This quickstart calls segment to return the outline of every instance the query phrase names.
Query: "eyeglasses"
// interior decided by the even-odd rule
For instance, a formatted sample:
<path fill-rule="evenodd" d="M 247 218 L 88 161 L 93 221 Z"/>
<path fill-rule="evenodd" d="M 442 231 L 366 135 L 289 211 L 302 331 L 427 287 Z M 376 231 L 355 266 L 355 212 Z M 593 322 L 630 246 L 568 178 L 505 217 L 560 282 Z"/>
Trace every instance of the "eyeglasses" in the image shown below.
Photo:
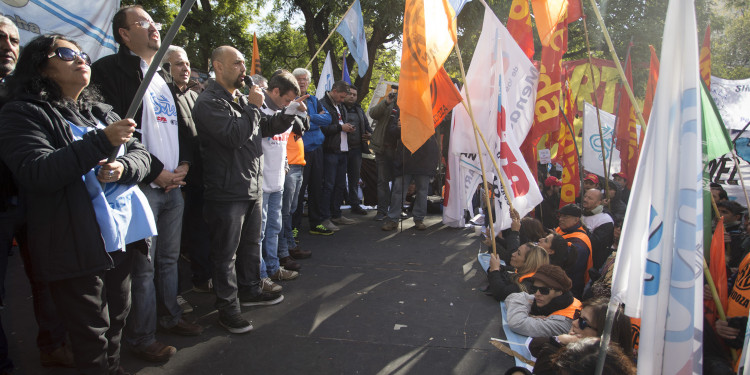
<path fill-rule="evenodd" d="M 65 47 L 60 47 L 55 49 L 52 54 L 48 55 L 48 58 L 51 58 L 55 56 L 59 57 L 62 61 L 74 61 L 78 57 L 84 60 L 85 64 L 91 66 L 91 60 L 89 55 L 82 51 L 78 52 L 72 49 Z"/>
<path fill-rule="evenodd" d="M 536 292 L 538 292 L 542 295 L 548 295 L 555 288 L 545 287 L 539 287 L 532 285 L 529 288 L 529 293 L 532 294 L 536 294 Z"/>
<path fill-rule="evenodd" d="M 579 326 L 581 330 L 585 330 L 586 328 L 590 328 L 598 332 L 598 329 L 591 325 L 586 318 L 582 317 L 581 314 L 581 310 L 576 310 L 573 318 L 574 320 L 578 320 L 578 326 Z"/>
<path fill-rule="evenodd" d="M 141 28 L 148 29 L 150 25 L 153 25 L 156 30 L 161 30 L 162 28 L 162 24 L 160 23 L 156 23 L 152 21 L 144 20 L 139 20 L 132 23 L 141 27 Z"/>

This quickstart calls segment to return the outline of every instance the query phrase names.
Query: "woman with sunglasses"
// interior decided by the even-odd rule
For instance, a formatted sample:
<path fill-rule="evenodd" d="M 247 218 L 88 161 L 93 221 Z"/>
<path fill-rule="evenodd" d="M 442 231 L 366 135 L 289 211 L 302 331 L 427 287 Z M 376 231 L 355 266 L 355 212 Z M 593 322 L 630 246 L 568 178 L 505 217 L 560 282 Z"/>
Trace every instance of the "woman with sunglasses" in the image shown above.
<path fill-rule="evenodd" d="M 0 114 L 0 157 L 8 165 L 26 196 L 30 255 L 33 271 L 40 279 L 49 282 L 51 293 L 68 331 L 78 372 L 85 374 L 114 374 L 125 373 L 119 365 L 120 337 L 130 306 L 130 252 L 123 251 L 125 243 L 130 243 L 139 231 L 133 224 L 154 221 L 145 199 L 135 185 L 149 172 L 150 156 L 143 146 L 131 137 L 135 126 L 133 119 L 121 120 L 108 105 L 99 103 L 101 97 L 88 86 L 90 78 L 90 59 L 75 42 L 61 35 L 42 35 L 30 41 L 21 53 L 14 76 L 8 82 L 8 96 Z M 119 156 L 111 164 L 104 160 L 119 148 Z M 110 192 L 116 192 L 117 202 L 110 201 Z"/>
<path fill-rule="evenodd" d="M 501 265 L 498 255 L 494 254 L 490 255 L 490 264 L 487 275 L 489 284 L 488 290 L 497 301 L 504 301 L 508 295 L 524 291 L 528 291 L 531 285 L 530 279 L 539 267 L 549 263 L 548 255 L 546 251 L 535 243 L 529 242 L 519 247 L 511 256 L 509 265 Z"/>
<path fill-rule="evenodd" d="M 527 292 L 510 294 L 506 299 L 508 325 L 513 332 L 530 337 L 546 337 L 559 335 L 570 331 L 575 312 L 581 308 L 581 304 L 571 293 L 572 282 L 560 267 L 550 264 L 541 266 L 531 278 L 532 285 Z"/>
<path fill-rule="evenodd" d="M 581 310 L 575 314 L 572 326 L 568 333 L 555 336 L 533 338 L 529 345 L 529 350 L 537 359 L 533 373 L 538 375 L 553 374 L 557 373 L 551 359 L 563 346 L 590 337 L 600 337 L 605 323 L 607 307 L 609 302 L 609 298 L 595 298 L 582 303 Z M 626 354 L 633 354 L 633 336 L 630 318 L 625 315 L 621 306 L 616 313 L 611 334 L 611 342 L 618 344 Z"/>

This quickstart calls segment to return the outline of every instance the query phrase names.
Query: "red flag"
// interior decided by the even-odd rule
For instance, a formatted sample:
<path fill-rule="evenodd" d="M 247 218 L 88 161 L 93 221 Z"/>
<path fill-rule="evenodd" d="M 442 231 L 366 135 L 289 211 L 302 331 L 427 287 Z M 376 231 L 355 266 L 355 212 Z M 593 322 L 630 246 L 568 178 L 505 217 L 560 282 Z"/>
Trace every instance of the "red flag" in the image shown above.
<path fill-rule="evenodd" d="M 462 102 L 462 96 L 448 75 L 443 66 L 441 66 L 432 81 L 430 87 L 432 103 L 432 114 L 434 127 L 438 126 L 449 112 L 458 104 Z"/>
<path fill-rule="evenodd" d="M 514 39 L 524 52 L 529 59 L 532 59 L 534 54 L 534 45 L 532 28 L 528 0 L 513 0 L 510 11 L 507 23 L 507 29 Z"/>
<path fill-rule="evenodd" d="M 659 73 L 659 61 L 655 51 L 655 48 L 651 45 L 649 45 L 651 55 L 650 60 L 649 76 L 647 84 L 645 99 L 643 110 L 643 115 L 644 119 L 648 125 L 648 123 L 657 85 Z M 643 128 L 642 132 L 646 130 Z"/>
<path fill-rule="evenodd" d="M 580 191 L 579 163 L 574 136 L 570 131 L 566 123 L 562 123 L 559 130 L 558 149 L 558 161 L 562 166 L 562 184 L 560 195 L 560 207 L 574 202 Z M 572 126 L 575 111 L 570 88 L 565 89 L 565 113 L 560 116 L 567 115 L 568 121 Z"/>
<path fill-rule="evenodd" d="M 620 101 L 616 124 L 616 148 L 620 151 L 621 167 L 621 172 L 625 173 L 628 177 L 628 188 L 632 188 L 632 180 L 635 173 L 639 155 L 639 151 L 636 128 L 635 112 L 624 85 L 620 86 Z M 626 62 L 625 73 L 628 85 L 632 88 L 632 69 L 630 55 Z"/>
<path fill-rule="evenodd" d="M 568 10 L 567 23 L 569 24 L 578 20 L 583 17 L 583 14 L 581 6 L 581 0 L 569 0 L 568 5 Z"/>
<path fill-rule="evenodd" d="M 710 90 L 711 78 L 711 60 L 710 37 L 710 24 L 706 30 L 704 38 L 703 43 L 700 50 L 700 72 L 701 78 L 705 83 L 707 88 Z"/>
<path fill-rule="evenodd" d="M 728 290 L 726 268 L 724 235 L 725 231 L 723 217 L 719 217 L 717 225 L 712 237 L 710 251 L 710 261 L 709 270 L 714 282 L 720 301 L 725 312 L 727 311 L 728 299 Z M 707 320 L 713 325 L 718 317 L 718 312 L 713 300 L 704 301 L 704 308 Z"/>

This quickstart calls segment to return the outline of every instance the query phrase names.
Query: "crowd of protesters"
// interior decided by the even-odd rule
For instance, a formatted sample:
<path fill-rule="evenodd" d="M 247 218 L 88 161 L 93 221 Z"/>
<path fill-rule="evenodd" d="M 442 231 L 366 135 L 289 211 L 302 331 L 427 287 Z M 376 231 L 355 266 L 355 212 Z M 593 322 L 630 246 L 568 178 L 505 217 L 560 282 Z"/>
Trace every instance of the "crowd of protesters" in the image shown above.
<path fill-rule="evenodd" d="M 212 50 L 210 61 L 215 78 L 196 86 L 185 49 L 171 45 L 162 61 L 152 61 L 161 45 L 160 26 L 140 5 L 121 8 L 111 20 L 119 51 L 93 62 L 74 40 L 61 35 L 42 35 L 28 42 L 20 55 L 18 30 L 12 21 L 0 15 L 0 77 L 2 81 L 0 123 L 0 169 L 3 184 L 0 211 L 0 276 L 3 280 L 11 243 L 16 238 L 32 288 L 41 365 L 72 367 L 85 374 L 126 374 L 119 361 L 122 345 L 144 360 L 165 363 L 178 350 L 156 336 L 157 328 L 176 335 L 201 335 L 204 328 L 182 317 L 194 308 L 179 294 L 178 263 L 182 252 L 190 259 L 193 293 L 214 293 L 219 324 L 233 334 L 247 333 L 253 327 L 241 314 L 240 306 L 269 306 L 284 301 L 282 282 L 299 278 L 303 261 L 313 253 L 301 247 L 299 232 L 306 215 L 309 234 L 329 236 L 358 220 L 344 216 L 343 203 L 352 215 L 368 215 L 359 192 L 365 154 L 376 155 L 376 217 L 383 231 L 392 231 L 411 213 L 414 230 L 425 230 L 430 188 L 439 170 L 442 146 L 437 134 L 412 153 L 402 144 L 398 86 L 366 112 L 359 106 L 357 88 L 338 80 L 321 100 L 307 93 L 312 77 L 308 69 L 278 70 L 269 77 L 247 75 L 244 54 L 229 45 Z M 592 367 L 598 346 L 594 340 L 602 334 L 614 262 L 629 195 L 627 176 L 615 173 L 611 182 L 587 173 L 578 202 L 560 207 L 560 180 L 553 175 L 543 178 L 543 201 L 534 214 L 523 218 L 513 212 L 511 227 L 494 238 L 498 251 L 489 258 L 487 293 L 507 304 L 509 328 L 532 339 L 531 350 L 538 360 L 533 373 L 551 374 L 575 367 Z M 732 362 L 724 347 L 741 348 L 748 311 L 747 280 L 750 276 L 750 224 L 745 207 L 730 200 L 717 184 L 712 189 L 719 213 L 724 217 L 729 298 L 728 320 L 707 320 L 705 338 L 718 344 L 705 347 L 705 373 L 732 373 Z M 607 357 L 611 372 L 634 373 L 638 322 L 618 311 Z M 149 84 L 140 109 L 130 119 L 125 115 L 150 65 L 161 66 Z M 0 323 L 0 374 L 13 372 Z"/>

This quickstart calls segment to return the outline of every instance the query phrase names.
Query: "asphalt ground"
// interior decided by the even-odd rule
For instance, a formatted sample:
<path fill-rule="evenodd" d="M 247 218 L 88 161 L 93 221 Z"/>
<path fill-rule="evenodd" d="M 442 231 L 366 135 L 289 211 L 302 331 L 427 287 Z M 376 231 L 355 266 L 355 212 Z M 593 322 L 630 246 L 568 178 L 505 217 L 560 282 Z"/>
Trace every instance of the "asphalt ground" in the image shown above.
<path fill-rule="evenodd" d="M 439 214 L 425 218 L 426 231 L 416 231 L 410 218 L 397 231 L 385 232 L 380 229 L 382 222 L 373 220 L 374 212 L 366 216 L 350 215 L 358 223 L 344 226 L 332 236 L 309 236 L 305 219 L 301 233 L 301 246 L 314 252 L 310 259 L 300 260 L 302 268 L 299 279 L 282 282 L 284 301 L 276 306 L 242 308 L 244 316 L 252 322 L 254 329 L 246 334 L 231 334 L 218 324 L 213 295 L 188 292 L 182 294 L 194 307 L 194 311 L 184 317 L 206 328 L 201 336 L 185 337 L 159 332 L 156 339 L 177 347 L 178 352 L 165 364 L 155 364 L 139 360 L 123 347 L 122 365 L 128 372 L 142 374 L 500 374 L 513 365 L 513 360 L 488 343 L 491 337 L 503 338 L 499 304 L 481 291 L 487 284 L 485 275 L 475 260 L 480 247 L 479 238 L 471 229 L 455 229 L 442 225 Z M 6 286 L 8 297 L 2 318 L 17 374 L 75 374 L 76 370 L 41 367 L 35 342 L 36 332 L 30 288 L 18 254 L 10 258 Z M 189 280 L 189 264 L 181 263 L 182 280 Z"/>

